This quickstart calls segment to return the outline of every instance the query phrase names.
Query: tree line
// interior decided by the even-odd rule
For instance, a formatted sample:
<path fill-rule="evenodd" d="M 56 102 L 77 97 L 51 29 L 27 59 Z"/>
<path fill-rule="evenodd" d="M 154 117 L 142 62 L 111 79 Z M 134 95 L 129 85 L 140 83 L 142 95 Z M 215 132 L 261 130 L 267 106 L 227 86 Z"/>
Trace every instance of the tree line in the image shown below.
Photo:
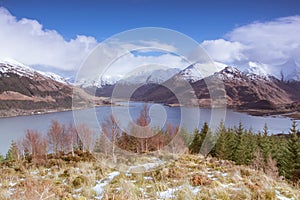
<path fill-rule="evenodd" d="M 256 169 L 262 170 L 266 173 L 272 176 L 276 176 L 280 175 L 297 183 L 300 179 L 300 141 L 297 128 L 297 123 L 293 120 L 289 133 L 285 135 L 273 135 L 269 133 L 267 125 L 265 125 L 262 131 L 254 134 L 251 130 L 244 129 L 241 122 L 237 127 L 231 128 L 226 128 L 223 122 L 219 125 L 218 129 L 213 133 L 205 122 L 201 130 L 195 130 L 194 132 L 192 141 L 189 146 L 190 153 L 196 154 L 200 152 L 200 148 L 202 148 L 204 139 L 208 140 L 208 143 L 214 144 L 213 148 L 209 153 L 210 155 L 221 159 L 234 161 L 237 165 L 250 165 Z"/>
<path fill-rule="evenodd" d="M 272 176 L 282 176 L 294 181 L 299 181 L 300 177 L 300 142 L 297 133 L 297 125 L 295 121 L 292 124 L 289 134 L 278 136 L 270 135 L 266 124 L 262 132 L 254 133 L 250 130 L 245 129 L 241 122 L 237 127 L 227 128 L 221 123 L 216 131 L 212 132 L 207 123 L 204 123 L 201 130 L 195 129 L 193 134 L 189 134 L 185 128 L 180 128 L 167 124 L 165 129 L 154 129 L 150 127 L 149 109 L 146 104 L 141 111 L 139 116 L 135 123 L 130 125 L 130 133 L 125 132 L 120 129 L 118 125 L 118 121 L 111 115 L 101 124 L 102 130 L 100 134 L 95 133 L 86 125 L 79 125 L 75 128 L 71 123 L 67 126 L 56 121 L 52 121 L 51 125 L 46 135 L 33 130 L 27 130 L 23 138 L 18 142 L 13 141 L 5 157 L 0 156 L 0 160 L 17 160 L 31 158 L 47 159 L 48 154 L 65 154 L 70 153 L 73 155 L 76 150 L 87 152 L 101 153 L 105 156 L 111 156 L 116 162 L 119 151 L 126 151 L 134 153 L 145 153 L 157 151 L 176 153 L 181 152 L 185 150 L 193 154 L 204 153 L 221 159 L 230 160 L 240 165 L 250 165 L 255 168 L 263 171 Z"/>

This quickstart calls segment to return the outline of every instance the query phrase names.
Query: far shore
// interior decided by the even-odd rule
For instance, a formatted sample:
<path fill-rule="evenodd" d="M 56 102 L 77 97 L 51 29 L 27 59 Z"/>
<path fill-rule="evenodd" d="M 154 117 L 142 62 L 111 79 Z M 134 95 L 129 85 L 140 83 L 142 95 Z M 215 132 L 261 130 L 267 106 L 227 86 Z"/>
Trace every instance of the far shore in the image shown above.
<path fill-rule="evenodd" d="M 22 116 L 27 116 L 38 115 L 63 112 L 75 110 L 82 110 L 95 107 L 112 106 L 122 106 L 122 104 L 117 103 L 119 102 L 123 102 L 122 99 L 118 99 L 113 102 L 115 103 L 99 104 L 91 106 L 85 106 L 73 108 L 68 108 L 46 109 L 27 110 L 21 109 L 16 109 L 0 110 L 0 119 L 3 118 L 8 118 Z M 299 111 L 287 110 L 278 110 L 256 109 L 243 109 L 232 107 L 227 107 L 227 109 L 231 109 L 237 112 L 245 113 L 254 116 L 279 116 L 286 117 L 299 120 L 300 118 L 300 113 Z M 162 102 L 163 105 L 171 107 L 195 107 L 197 106 L 189 105 L 182 105 L 177 103 L 175 104 L 163 104 Z M 199 106 L 199 108 L 210 108 L 212 107 L 206 106 Z M 146 102 L 138 101 L 136 102 L 147 103 L 156 103 L 154 102 Z"/>

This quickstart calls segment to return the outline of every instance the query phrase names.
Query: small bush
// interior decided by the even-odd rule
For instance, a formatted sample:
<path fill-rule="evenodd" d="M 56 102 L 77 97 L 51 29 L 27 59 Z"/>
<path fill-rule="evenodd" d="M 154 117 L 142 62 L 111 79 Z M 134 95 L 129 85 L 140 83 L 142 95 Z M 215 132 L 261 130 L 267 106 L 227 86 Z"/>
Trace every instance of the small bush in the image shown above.
<path fill-rule="evenodd" d="M 82 176 L 79 176 L 77 177 L 73 180 L 72 185 L 75 187 L 73 188 L 78 188 L 84 185 L 87 181 L 86 177 Z"/>

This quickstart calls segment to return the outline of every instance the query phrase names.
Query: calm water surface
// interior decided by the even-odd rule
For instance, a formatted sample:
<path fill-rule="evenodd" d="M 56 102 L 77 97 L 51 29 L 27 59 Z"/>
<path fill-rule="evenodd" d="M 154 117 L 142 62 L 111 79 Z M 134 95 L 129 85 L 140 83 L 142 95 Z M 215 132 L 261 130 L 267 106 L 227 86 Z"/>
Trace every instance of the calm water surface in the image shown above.
<path fill-rule="evenodd" d="M 0 119 L 0 154 L 5 154 L 12 140 L 17 140 L 22 138 L 26 129 L 31 129 L 39 131 L 44 134 L 46 134 L 52 120 L 57 120 L 61 123 L 67 124 L 72 123 L 74 124 L 74 117 L 75 115 L 75 123 L 83 123 L 87 124 L 94 130 L 96 134 L 100 134 L 100 124 L 113 112 L 123 129 L 126 129 L 131 120 L 136 120 L 138 117 L 143 106 L 143 103 L 131 102 L 127 107 L 125 102 L 123 106 L 110 107 L 112 106 L 85 109 L 87 110 L 74 111 L 74 115 L 71 111 L 38 115 L 13 117 Z M 259 117 L 261 116 L 253 116 L 243 113 L 234 112 L 233 110 L 227 109 L 225 114 L 224 110 L 214 110 L 201 108 L 185 107 L 169 107 L 158 104 L 148 104 L 150 108 L 151 127 L 164 127 L 168 123 L 178 125 L 185 126 L 190 132 L 199 125 L 201 127 L 204 122 L 209 122 L 212 127 L 216 127 L 219 123 L 221 119 L 225 121 L 225 126 L 230 127 L 236 126 L 242 121 L 244 128 L 251 129 L 255 132 L 262 130 L 266 122 L 270 133 L 287 133 L 291 125 L 291 119 L 277 116 Z M 212 118 L 212 111 L 214 117 Z"/>

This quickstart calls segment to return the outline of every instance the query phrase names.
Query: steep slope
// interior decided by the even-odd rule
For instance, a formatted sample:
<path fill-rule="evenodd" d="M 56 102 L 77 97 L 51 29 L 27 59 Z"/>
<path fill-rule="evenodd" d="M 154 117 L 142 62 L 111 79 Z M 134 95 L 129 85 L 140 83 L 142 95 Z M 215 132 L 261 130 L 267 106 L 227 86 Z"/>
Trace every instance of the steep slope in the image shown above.
<path fill-rule="evenodd" d="M 36 71 L 29 67 L 15 61 L 9 60 L 10 61 L 0 61 L 0 110 L 17 109 L 29 110 L 44 109 L 71 108 L 72 100 L 72 87 L 65 82 L 64 79 L 52 73 L 44 73 Z"/>
<path fill-rule="evenodd" d="M 210 77 L 207 79 L 217 79 L 222 80 L 225 87 L 226 93 L 227 105 L 231 107 L 251 108 L 260 109 L 272 109 L 276 107 L 276 106 L 288 104 L 292 102 L 291 96 L 283 89 L 277 85 L 280 81 L 274 77 L 268 76 L 263 76 L 250 73 L 246 74 L 233 67 L 226 67 L 226 68 Z M 193 88 L 195 88 L 198 98 L 201 99 L 204 92 L 203 90 L 205 82 L 202 80 L 193 85 Z"/>

